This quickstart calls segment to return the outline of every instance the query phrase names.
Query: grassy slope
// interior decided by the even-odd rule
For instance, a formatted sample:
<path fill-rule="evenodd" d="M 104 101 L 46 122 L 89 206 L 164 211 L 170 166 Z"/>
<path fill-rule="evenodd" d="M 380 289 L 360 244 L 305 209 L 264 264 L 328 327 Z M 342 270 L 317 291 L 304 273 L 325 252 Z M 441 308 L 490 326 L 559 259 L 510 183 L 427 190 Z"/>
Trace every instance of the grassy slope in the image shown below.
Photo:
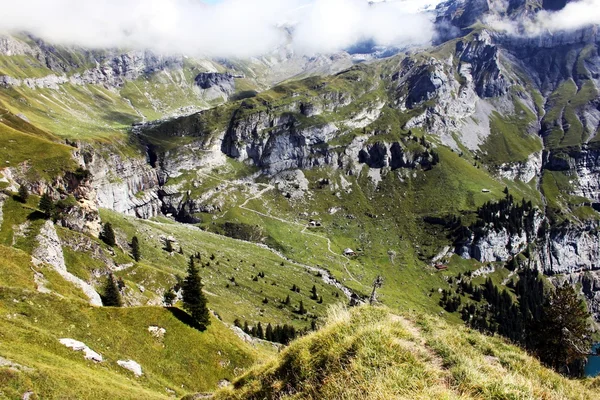
<path fill-rule="evenodd" d="M 24 205 L 10 198 L 4 200 L 3 221 L 0 231 L 0 356 L 29 368 L 20 372 L 5 366 L 0 367 L 0 398 L 19 398 L 26 390 L 31 390 L 41 398 L 168 398 L 167 387 L 181 395 L 189 391 L 213 390 L 221 379 L 230 379 L 257 360 L 258 351 L 247 346 L 216 318 L 208 331 L 202 333 L 186 325 L 179 316 L 162 307 L 96 308 L 87 305 L 87 299 L 80 290 L 60 277 L 54 270 L 46 266 L 32 266 L 30 254 L 35 245 L 35 238 L 43 221 L 32 218 L 38 198 L 32 195 L 30 201 Z M 65 247 L 66 259 L 69 271 L 87 280 L 95 269 L 101 270 L 107 267 L 88 256 L 79 257 Z M 84 360 L 82 354 L 73 352 L 58 343 L 58 339 L 65 337 L 82 341 L 104 356 L 105 362 L 97 364 Z M 141 364 L 145 374 L 142 378 L 134 379 L 131 374 L 115 364 L 117 360 L 132 359 Z M 154 339 L 147 330 L 149 326 L 160 326 L 167 330 L 164 340 Z M 59 228 L 59 234 L 64 240 L 82 239 L 75 233 Z M 130 257 L 117 249 L 115 260 L 121 263 L 130 261 Z M 151 278 L 143 266 L 130 272 L 139 272 L 139 277 Z M 37 292 L 39 287 L 46 287 L 51 293 Z"/>
<path fill-rule="evenodd" d="M 181 226 L 163 218 L 162 222 L 142 221 L 103 210 L 103 220 L 111 222 L 116 229 L 118 235 L 129 240 L 135 234 L 139 237 L 143 260 L 132 268 L 116 273 L 136 288 L 141 285 L 155 297 L 151 300 L 162 297 L 163 290 L 175 284 L 174 275 L 184 276 L 189 255 L 200 251 L 202 267 L 200 271 L 208 298 L 210 308 L 214 310 L 226 321 L 230 323 L 235 319 L 246 320 L 251 324 L 256 322 L 269 323 L 291 323 L 300 329 L 309 326 L 309 320 L 294 313 L 301 299 L 312 315 L 323 316 L 327 306 L 345 297 L 340 291 L 326 284 L 312 272 L 292 263 L 265 249 L 252 244 L 212 234 L 190 226 Z M 160 235 L 171 236 L 177 239 L 176 251 L 181 246 L 184 250 L 184 256 L 177 253 L 171 255 L 163 250 L 163 242 L 159 239 Z M 323 298 L 323 305 L 310 299 L 310 290 L 314 284 L 318 293 Z M 281 304 L 289 294 L 291 301 L 290 307 Z M 300 293 L 294 293 L 290 289 L 293 284 L 300 288 Z M 260 272 L 264 272 L 265 278 L 252 279 Z M 235 284 L 230 281 L 235 277 Z M 266 297 L 268 304 L 263 302 Z"/>
<path fill-rule="evenodd" d="M 27 176 L 30 180 L 46 179 L 60 175 L 69 169 L 73 169 L 75 164 L 71 157 L 72 148 L 58 143 L 56 137 L 39 129 L 11 113 L 0 106 L 0 134 L 3 144 L 0 148 L 0 166 L 15 167 L 23 163 L 28 167 Z"/>
<path fill-rule="evenodd" d="M 569 380 L 551 371 L 520 349 L 499 338 L 489 337 L 468 329 L 451 325 L 435 317 L 416 314 L 395 315 L 385 308 L 360 308 L 349 311 L 339 307 L 332 310 L 328 324 L 317 332 L 296 341 L 275 360 L 252 370 L 236 381 L 233 388 L 216 393 L 216 399 L 257 399 L 270 398 L 293 399 L 343 398 L 362 399 L 488 399 L 597 399 L 600 386 L 599 379 L 581 381 Z"/>
<path fill-rule="evenodd" d="M 168 398 L 167 387 L 181 395 L 189 391 L 204 391 L 214 389 L 221 379 L 232 379 L 241 369 L 249 366 L 256 360 L 258 353 L 246 345 L 216 318 L 206 332 L 200 332 L 188 326 L 169 310 L 160 307 L 98 308 L 88 306 L 82 293 L 47 266 L 33 267 L 28 252 L 1 244 L 0 252 L 0 356 L 29 368 L 21 371 L 0 366 L 0 398 L 18 398 L 29 389 L 42 398 Z M 84 360 L 82 354 L 74 352 L 61 345 L 57 340 L 66 337 L 82 341 L 104 356 L 105 362 L 98 364 Z M 142 365 L 144 376 L 135 380 L 132 374 L 117 365 L 115 361 L 133 359 Z M 165 339 L 154 338 L 147 330 L 150 325 L 166 328 Z M 52 293 L 44 294 L 37 291 L 40 280 L 34 281 L 34 273 L 40 274 L 43 285 Z"/>

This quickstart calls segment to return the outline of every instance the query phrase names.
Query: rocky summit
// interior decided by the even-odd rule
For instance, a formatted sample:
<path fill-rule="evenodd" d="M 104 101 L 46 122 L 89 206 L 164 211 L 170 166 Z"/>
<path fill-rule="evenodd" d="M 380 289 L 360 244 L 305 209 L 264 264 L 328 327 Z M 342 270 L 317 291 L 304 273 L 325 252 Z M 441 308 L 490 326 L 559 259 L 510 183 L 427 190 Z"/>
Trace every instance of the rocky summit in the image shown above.
<path fill-rule="evenodd" d="M 600 22 L 581 13 L 599 3 L 593 0 L 448 0 L 410 14 L 431 24 L 430 43 L 377 43 L 378 37 L 348 39 L 337 51 L 310 53 L 293 46 L 304 33 L 300 21 L 278 24 L 286 39 L 269 52 L 249 57 L 182 54 L 141 47 L 89 46 L 21 28 L 0 35 L 0 399 L 161 398 L 285 399 L 497 398 L 600 399 L 600 378 L 582 377 L 600 321 Z M 370 2 L 366 10 L 402 6 L 403 2 Z"/>

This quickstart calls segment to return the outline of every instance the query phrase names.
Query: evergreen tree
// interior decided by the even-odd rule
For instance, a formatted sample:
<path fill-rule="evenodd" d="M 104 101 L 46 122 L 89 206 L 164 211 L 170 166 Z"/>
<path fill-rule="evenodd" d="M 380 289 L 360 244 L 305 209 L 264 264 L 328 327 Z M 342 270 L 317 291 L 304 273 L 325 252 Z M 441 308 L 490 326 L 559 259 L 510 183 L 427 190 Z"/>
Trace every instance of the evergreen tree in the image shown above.
<path fill-rule="evenodd" d="M 256 329 L 256 337 L 258 337 L 260 339 L 264 339 L 264 332 L 262 326 L 260 322 L 258 322 Z"/>
<path fill-rule="evenodd" d="M 288 294 L 284 302 L 285 305 L 289 305 L 291 304 L 291 300 L 289 295 Z"/>
<path fill-rule="evenodd" d="M 137 262 L 140 260 L 141 256 L 140 248 L 139 246 L 139 242 L 137 236 L 133 236 L 131 243 L 132 251 L 132 255 L 135 261 Z"/>
<path fill-rule="evenodd" d="M 112 273 L 108 275 L 104 290 L 104 295 L 102 299 L 104 306 L 113 307 L 122 307 L 122 301 L 120 293 L 116 282 Z"/>
<path fill-rule="evenodd" d="M 169 307 L 172 306 L 176 298 L 176 294 L 174 293 L 172 289 L 168 289 L 170 290 L 165 291 L 163 298 L 165 305 Z"/>
<path fill-rule="evenodd" d="M 27 188 L 23 183 L 19 188 L 18 191 L 18 195 L 19 199 L 22 203 L 26 203 L 29 197 L 29 192 Z"/>
<path fill-rule="evenodd" d="M 541 360 L 557 370 L 566 368 L 568 372 L 571 365 L 585 358 L 589 354 L 592 342 L 591 336 L 592 332 L 589 325 L 590 316 L 585 305 L 578 297 L 572 286 L 565 282 L 563 286 L 557 288 L 550 296 L 549 300 L 544 307 L 544 315 L 539 326 L 538 335 L 537 352 Z"/>
<path fill-rule="evenodd" d="M 54 211 L 55 206 L 53 201 L 49 194 L 45 193 L 41 196 L 38 207 L 42 213 L 44 213 L 47 218 L 51 217 Z"/>
<path fill-rule="evenodd" d="M 315 285 L 314 284 L 311 290 L 311 299 L 314 300 L 318 300 L 317 290 Z"/>
<path fill-rule="evenodd" d="M 298 313 L 302 315 L 306 314 L 307 312 L 307 311 L 304 306 L 302 299 L 299 304 L 299 306 Z"/>
<path fill-rule="evenodd" d="M 244 324 L 243 330 L 246 334 L 250 334 L 250 331 L 249 326 L 247 321 L 245 321 Z"/>
<path fill-rule="evenodd" d="M 164 250 L 170 253 L 172 253 L 174 251 L 171 240 L 167 239 L 166 239 L 165 243 L 165 247 Z"/>
<path fill-rule="evenodd" d="M 100 239 L 109 246 L 114 247 L 116 244 L 115 234 L 111 224 L 112 223 L 108 222 L 106 223 L 105 223 L 102 231 L 100 235 Z"/>
<path fill-rule="evenodd" d="M 265 335 L 265 339 L 269 341 L 275 341 L 273 333 L 273 329 L 271 324 L 269 323 L 266 328 Z"/>
<path fill-rule="evenodd" d="M 183 293 L 182 292 L 183 307 L 199 325 L 201 329 L 205 329 L 210 323 L 209 312 L 207 306 L 207 301 L 202 291 L 202 284 L 198 268 L 195 266 L 193 257 L 190 256 L 187 273 L 187 275 L 182 285 Z"/>

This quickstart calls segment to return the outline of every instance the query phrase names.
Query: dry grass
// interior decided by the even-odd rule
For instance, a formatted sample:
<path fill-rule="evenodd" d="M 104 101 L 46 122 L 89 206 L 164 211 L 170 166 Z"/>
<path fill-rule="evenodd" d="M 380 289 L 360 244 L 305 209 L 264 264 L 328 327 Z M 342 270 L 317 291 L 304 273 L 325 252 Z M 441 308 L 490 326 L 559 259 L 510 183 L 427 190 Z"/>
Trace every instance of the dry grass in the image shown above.
<path fill-rule="evenodd" d="M 235 382 L 234 387 L 217 392 L 216 399 L 461 399 L 596 399 L 600 397 L 599 380 L 571 380 L 561 376 L 546 368 L 523 351 L 499 338 L 489 337 L 463 327 L 453 325 L 434 317 L 417 314 L 395 315 L 385 308 L 362 307 L 350 310 L 342 306 L 333 306 L 330 311 L 326 326 L 317 332 L 296 341 L 282 353 L 278 359 L 252 370 Z"/>

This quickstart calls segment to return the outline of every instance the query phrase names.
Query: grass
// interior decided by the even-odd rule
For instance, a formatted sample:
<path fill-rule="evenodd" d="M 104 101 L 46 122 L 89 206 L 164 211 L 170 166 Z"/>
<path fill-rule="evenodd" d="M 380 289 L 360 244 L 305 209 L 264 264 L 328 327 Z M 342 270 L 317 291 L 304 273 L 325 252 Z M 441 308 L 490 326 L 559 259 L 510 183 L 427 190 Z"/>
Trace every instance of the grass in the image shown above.
<path fill-rule="evenodd" d="M 100 399 L 123 398 L 170 398 L 168 389 L 182 396 L 186 392 L 213 390 L 221 379 L 233 379 L 240 369 L 249 366 L 256 358 L 256 353 L 219 321 L 214 320 L 207 331 L 200 332 L 182 322 L 166 309 L 155 307 L 114 309 L 90 307 L 81 302 L 56 296 L 2 287 L 0 291 L 1 328 L 0 355 L 33 370 L 16 373 L 0 367 L 1 393 L 8 398 L 19 397 L 29 389 L 42 398 L 95 398 Z M 81 340 L 103 356 L 104 362 L 98 364 L 84 360 L 82 353 L 74 352 L 61 345 L 58 340 L 65 337 Z M 115 361 L 133 359 L 142 365 L 144 376 L 134 379 L 132 374 L 117 365 Z M 167 330 L 163 339 L 156 339 L 148 331 L 148 326 L 158 326 Z"/>
<path fill-rule="evenodd" d="M 4 218 L 0 234 L 0 356 L 26 368 L 16 371 L 5 366 L 0 367 L 0 398 L 19 398 L 27 391 L 32 391 L 37 398 L 96 398 L 100 399 L 129 398 L 161 399 L 190 392 L 214 390 L 222 379 L 232 379 L 242 370 L 267 353 L 261 348 L 252 348 L 243 342 L 221 322 L 214 318 L 208 331 L 200 332 L 188 326 L 181 314 L 161 307 L 98 308 L 89 306 L 83 293 L 47 265 L 33 266 L 30 252 L 34 246 L 35 228 L 25 230 L 17 239 L 12 235 L 14 227 L 22 224 L 31 213 L 31 204 L 24 205 L 9 198 L 4 203 Z M 59 228 L 59 235 L 64 243 L 68 269 L 87 280 L 93 279 L 90 275 L 107 267 L 93 258 L 93 251 L 83 257 L 67 250 L 69 244 L 91 242 L 101 246 L 93 238 Z M 64 347 L 57 340 L 66 337 L 82 341 L 104 356 L 105 362 L 98 364 L 84 360 L 83 356 Z M 115 361 L 133 359 L 142 365 L 145 375 L 139 379 L 117 365 Z M 118 273 L 126 278 L 138 276 L 152 280 L 151 267 L 143 265 L 138 268 Z M 148 331 L 148 326 L 159 326 L 167 330 L 164 338 L 154 338 Z M 117 250 L 114 260 L 119 264 L 128 259 L 121 250 Z"/>
<path fill-rule="evenodd" d="M 547 147 L 554 149 L 562 147 L 577 146 L 585 142 L 587 138 L 594 133 L 585 130 L 578 115 L 579 111 L 597 96 L 598 92 L 594 84 L 591 80 L 585 79 L 579 88 L 573 80 L 568 80 L 562 83 L 550 96 L 547 103 L 547 112 L 544 116 L 542 123 L 550 133 L 544 139 Z"/>
<path fill-rule="evenodd" d="M 432 316 L 410 313 L 395 314 L 388 309 L 363 307 L 351 310 L 336 306 L 331 311 L 327 324 L 319 331 L 294 342 L 275 360 L 253 369 L 234 382 L 233 388 L 225 389 L 216 393 L 215 399 L 254 399 L 273 398 L 290 399 L 341 398 L 364 399 L 405 399 L 409 398 L 430 399 L 525 399 L 529 398 L 560 399 L 592 399 L 598 395 L 598 378 L 578 381 L 567 379 L 546 368 L 522 350 L 499 338 L 489 337 L 463 327 L 459 327 Z"/>
<path fill-rule="evenodd" d="M 535 117 L 532 112 L 519 101 L 515 101 L 515 115 L 507 117 L 501 116 L 498 112 L 494 112 L 490 118 L 490 127 L 491 133 L 486 142 L 481 148 L 484 153 L 483 159 L 488 163 L 492 165 L 499 165 L 505 163 L 526 161 L 530 154 L 541 151 L 542 144 L 536 135 L 529 133 L 530 127 L 535 121 Z"/>

